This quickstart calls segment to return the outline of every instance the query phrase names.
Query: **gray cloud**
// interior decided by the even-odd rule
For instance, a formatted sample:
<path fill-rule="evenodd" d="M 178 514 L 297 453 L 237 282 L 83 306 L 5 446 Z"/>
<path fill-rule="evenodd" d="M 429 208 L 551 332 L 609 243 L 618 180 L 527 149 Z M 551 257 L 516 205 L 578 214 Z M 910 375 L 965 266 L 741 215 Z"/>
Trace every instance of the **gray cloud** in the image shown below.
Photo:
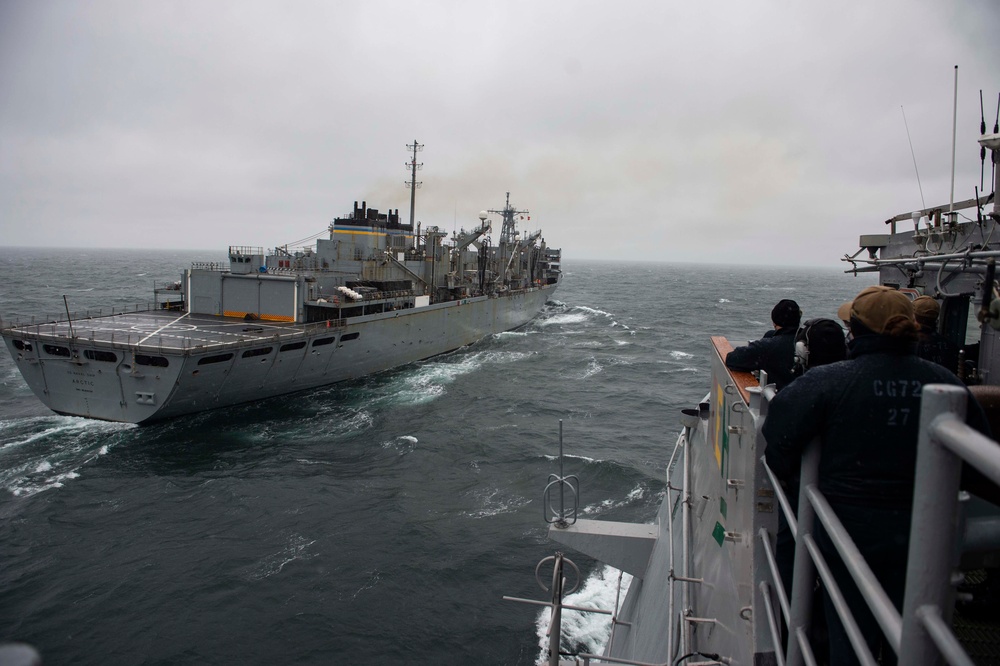
<path fill-rule="evenodd" d="M 831 265 L 890 215 L 921 206 L 900 106 L 905 109 L 928 205 L 949 198 L 953 65 L 960 65 L 957 198 L 968 198 L 978 181 L 978 89 L 984 89 L 988 116 L 996 111 L 1000 46 L 990 32 L 1000 23 L 1000 9 L 993 0 L 859 2 L 813 7 L 805 3 L 535 2 L 298 2 L 44 3 L 10 0 L 0 5 L 0 228 L 4 245 L 219 248 L 232 244 L 271 246 L 313 234 L 357 200 L 409 215 L 405 143 L 424 143 L 416 216 L 425 224 L 471 227 L 480 209 L 501 206 L 506 191 L 567 257 Z"/>

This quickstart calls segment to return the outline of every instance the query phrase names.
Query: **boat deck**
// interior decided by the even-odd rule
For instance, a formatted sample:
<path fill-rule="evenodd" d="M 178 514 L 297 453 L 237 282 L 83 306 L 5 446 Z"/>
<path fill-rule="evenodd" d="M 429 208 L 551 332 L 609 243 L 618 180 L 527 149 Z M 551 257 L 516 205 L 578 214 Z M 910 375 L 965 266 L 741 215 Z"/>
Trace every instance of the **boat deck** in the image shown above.
<path fill-rule="evenodd" d="M 300 324 L 237 319 L 218 316 L 153 310 L 37 324 L 11 324 L 4 322 L 4 333 L 8 335 L 22 335 L 27 338 L 43 340 L 66 340 L 71 338 L 90 340 L 103 345 L 152 347 L 165 350 L 174 350 L 251 345 L 258 342 L 297 337 L 321 327 L 327 327 L 326 323 L 305 325 Z"/>

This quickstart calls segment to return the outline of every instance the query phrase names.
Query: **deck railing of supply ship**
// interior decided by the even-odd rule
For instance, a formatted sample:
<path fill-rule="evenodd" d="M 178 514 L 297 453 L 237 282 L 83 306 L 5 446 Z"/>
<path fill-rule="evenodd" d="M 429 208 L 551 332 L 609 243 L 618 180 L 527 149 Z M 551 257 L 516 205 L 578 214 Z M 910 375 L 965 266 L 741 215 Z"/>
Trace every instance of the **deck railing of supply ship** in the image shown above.
<path fill-rule="evenodd" d="M 897 610 L 817 486 L 821 444 L 816 439 L 808 445 L 802 459 L 798 516 L 794 514 L 772 471 L 764 465 L 796 543 L 791 596 L 783 588 L 766 528 L 760 534 L 772 581 L 759 581 L 766 601 L 771 585 L 777 594 L 780 610 L 789 629 L 786 652 L 775 651 L 778 666 L 816 665 L 809 639 L 814 582 L 817 572 L 839 616 L 861 664 L 877 665 L 813 537 L 816 518 L 822 524 L 901 664 L 927 666 L 945 661 L 958 666 L 972 666 L 973 662 L 953 632 L 950 622 L 954 598 L 952 574 L 958 564 L 959 550 L 954 546 L 963 537 L 976 532 L 977 525 L 971 520 L 961 531 L 959 482 L 963 460 L 1000 486 L 1000 446 L 964 423 L 968 390 L 951 385 L 927 385 L 922 390 L 919 439 L 903 612 Z M 765 609 L 771 632 L 778 646 L 779 621 L 770 607 Z M 989 534 L 979 540 L 990 541 Z"/>
<path fill-rule="evenodd" d="M 149 301 L 142 303 L 135 303 L 127 305 L 88 309 L 80 311 L 62 312 L 54 314 L 46 313 L 25 315 L 16 313 L 0 316 L 0 330 L 60 323 L 71 321 L 79 321 L 120 315 L 159 311 L 157 304 Z"/>
<path fill-rule="evenodd" d="M 115 349 L 153 351 L 161 353 L 187 354 L 226 350 L 236 350 L 260 345 L 267 342 L 290 342 L 307 338 L 324 330 L 336 331 L 346 327 L 347 319 L 334 319 L 282 327 L 266 334 L 223 341 L 209 341 L 179 336 L 164 336 L 155 332 L 106 331 L 98 338 L 93 328 L 84 333 L 72 332 L 67 325 L 108 317 L 147 312 L 163 312 L 159 310 L 123 310 L 105 313 L 101 310 L 84 312 L 78 316 L 72 313 L 69 319 L 33 317 L 13 322 L 7 319 L 0 321 L 0 331 L 26 339 L 42 342 L 62 342 L 70 339 L 74 342 L 94 343 L 99 342 L 102 347 Z M 248 325 L 261 322 L 246 321 Z"/>

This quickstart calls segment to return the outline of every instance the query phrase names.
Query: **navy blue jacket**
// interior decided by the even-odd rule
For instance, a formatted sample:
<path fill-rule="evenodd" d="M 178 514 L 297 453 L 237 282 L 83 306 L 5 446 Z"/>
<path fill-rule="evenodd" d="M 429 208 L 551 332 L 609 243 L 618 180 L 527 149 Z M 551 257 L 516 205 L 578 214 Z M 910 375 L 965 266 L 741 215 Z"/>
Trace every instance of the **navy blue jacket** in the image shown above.
<path fill-rule="evenodd" d="M 914 345 L 884 336 L 866 335 L 850 341 L 850 360 L 812 368 L 775 396 L 769 407 L 763 430 L 767 443 L 766 462 L 781 480 L 796 478 L 804 447 L 815 435 L 822 438 L 822 450 L 819 473 L 819 488 L 831 503 L 876 506 L 886 508 L 905 508 L 911 506 L 916 461 L 921 390 L 925 384 L 936 383 L 964 386 L 956 376 L 939 365 L 917 357 L 913 352 Z M 967 422 L 981 432 L 989 432 L 981 406 L 969 395 Z"/>
<path fill-rule="evenodd" d="M 920 357 L 939 364 L 957 374 L 959 353 L 958 346 L 946 338 L 932 327 L 921 327 L 916 353 Z"/>
<path fill-rule="evenodd" d="M 763 370 L 767 373 L 768 381 L 775 383 L 778 390 L 783 388 L 794 379 L 794 344 L 797 327 L 785 327 L 767 333 L 762 339 L 750 342 L 749 345 L 733 349 L 725 359 L 726 366 L 735 370 L 748 371 Z"/>

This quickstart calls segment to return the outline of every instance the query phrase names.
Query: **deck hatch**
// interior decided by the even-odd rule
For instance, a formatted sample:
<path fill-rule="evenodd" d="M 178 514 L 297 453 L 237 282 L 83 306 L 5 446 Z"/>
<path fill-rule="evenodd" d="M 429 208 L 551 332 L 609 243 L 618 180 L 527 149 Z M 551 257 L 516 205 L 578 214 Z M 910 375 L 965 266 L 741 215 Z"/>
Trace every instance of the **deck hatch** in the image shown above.
<path fill-rule="evenodd" d="M 155 356 L 139 354 L 135 355 L 136 365 L 144 365 L 156 367 L 169 367 L 169 362 L 167 358 L 162 356 Z"/>
<path fill-rule="evenodd" d="M 119 360 L 115 353 L 103 350 L 96 350 L 88 349 L 84 351 L 85 358 L 92 360 L 115 363 Z"/>
<path fill-rule="evenodd" d="M 358 339 L 360 334 L 359 332 L 354 332 L 352 333 L 347 333 L 341 336 L 341 342 L 348 341 Z"/>
<path fill-rule="evenodd" d="M 281 345 L 279 351 L 283 352 L 296 350 L 304 348 L 306 345 L 306 341 L 299 341 L 297 342 L 289 343 Z"/>
<path fill-rule="evenodd" d="M 269 354 L 273 351 L 273 347 L 270 346 L 266 347 L 248 350 L 242 353 L 242 358 L 249 358 L 259 356 L 264 356 Z"/>
<path fill-rule="evenodd" d="M 321 338 L 313 341 L 312 346 L 315 347 L 327 345 L 334 343 L 336 339 L 335 337 L 328 337 L 326 338 Z"/>

